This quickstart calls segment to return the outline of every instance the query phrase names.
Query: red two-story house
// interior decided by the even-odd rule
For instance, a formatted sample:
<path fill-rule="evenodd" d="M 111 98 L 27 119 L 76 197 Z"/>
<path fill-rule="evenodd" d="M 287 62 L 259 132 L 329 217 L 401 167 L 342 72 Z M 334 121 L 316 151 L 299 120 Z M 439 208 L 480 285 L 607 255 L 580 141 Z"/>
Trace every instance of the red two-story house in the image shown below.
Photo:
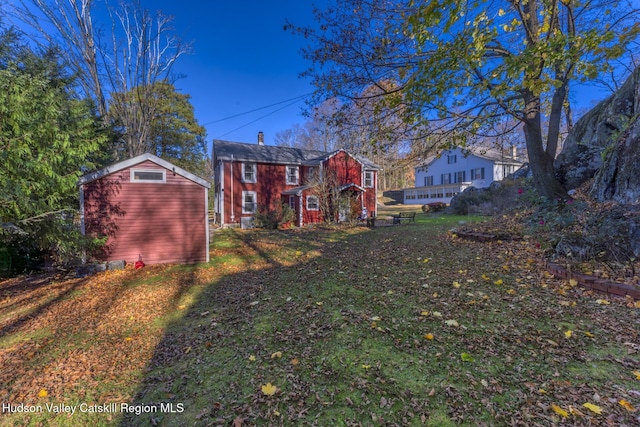
<path fill-rule="evenodd" d="M 368 216 L 376 216 L 377 173 L 381 169 L 369 160 L 341 149 L 333 152 L 327 152 L 286 147 L 264 145 L 262 134 L 258 134 L 258 144 L 243 143 L 218 140 L 213 141 L 213 162 L 215 191 L 214 208 L 216 216 L 216 222 L 222 226 L 240 226 L 244 228 L 251 228 L 254 215 L 260 205 L 272 208 L 278 204 L 286 204 L 295 211 L 295 225 L 300 226 L 324 221 L 321 211 L 319 192 L 323 191 L 318 184 L 325 179 L 330 179 L 333 193 L 348 194 L 352 206 L 355 202 L 360 210 L 366 209 Z"/>

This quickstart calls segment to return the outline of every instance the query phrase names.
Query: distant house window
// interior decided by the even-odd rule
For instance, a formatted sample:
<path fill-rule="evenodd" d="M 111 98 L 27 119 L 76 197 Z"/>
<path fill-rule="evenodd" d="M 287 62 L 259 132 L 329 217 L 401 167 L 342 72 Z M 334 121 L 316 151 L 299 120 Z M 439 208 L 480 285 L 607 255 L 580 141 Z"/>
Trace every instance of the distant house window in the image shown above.
<path fill-rule="evenodd" d="M 374 175 L 373 171 L 369 170 L 365 170 L 367 171 L 364 171 L 364 187 L 369 188 L 373 188 L 374 184 Z"/>
<path fill-rule="evenodd" d="M 288 204 L 291 209 L 295 211 L 296 210 L 296 206 L 295 199 L 296 201 L 296 196 L 292 195 L 290 195 L 288 200 Z"/>
<path fill-rule="evenodd" d="M 434 185 L 433 180 L 433 176 L 427 176 L 425 177 L 424 178 L 424 186 L 432 186 Z"/>
<path fill-rule="evenodd" d="M 167 182 L 166 181 L 166 172 L 164 169 L 160 170 L 150 169 L 131 169 L 130 174 L 131 182 L 163 183 Z"/>
<path fill-rule="evenodd" d="M 471 180 L 477 180 L 484 179 L 485 177 L 485 168 L 474 168 L 476 169 L 471 169 Z"/>
<path fill-rule="evenodd" d="M 254 183 L 257 181 L 256 178 L 256 164 L 254 163 L 242 163 L 242 172 L 243 182 L 248 183 Z"/>
<path fill-rule="evenodd" d="M 466 171 L 460 171 L 456 173 L 456 183 L 461 183 L 465 182 L 466 175 Z"/>
<path fill-rule="evenodd" d="M 306 206 L 307 210 L 311 211 L 315 211 L 319 210 L 319 200 L 317 196 L 310 196 L 312 195 L 306 197 Z"/>
<path fill-rule="evenodd" d="M 252 214 L 256 212 L 257 198 L 256 192 L 252 191 L 242 191 L 242 214 Z"/>
<path fill-rule="evenodd" d="M 455 164 L 457 161 L 457 155 L 453 154 L 454 155 L 449 155 L 447 156 L 448 164 Z"/>
<path fill-rule="evenodd" d="M 446 173 L 441 175 L 441 184 L 450 184 L 451 182 L 451 173 Z"/>
<path fill-rule="evenodd" d="M 286 184 L 291 185 L 297 185 L 299 181 L 298 182 L 299 172 L 299 168 L 296 166 L 287 166 L 286 169 Z"/>

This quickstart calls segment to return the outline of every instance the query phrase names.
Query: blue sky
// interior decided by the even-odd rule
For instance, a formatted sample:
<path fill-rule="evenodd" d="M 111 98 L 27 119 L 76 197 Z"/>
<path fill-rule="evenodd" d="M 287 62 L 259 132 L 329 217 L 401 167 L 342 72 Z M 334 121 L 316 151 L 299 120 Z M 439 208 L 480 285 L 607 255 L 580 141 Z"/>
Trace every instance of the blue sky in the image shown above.
<path fill-rule="evenodd" d="M 162 10 L 164 14 L 174 16 L 175 33 L 194 43 L 194 54 L 182 57 L 178 62 L 175 70 L 186 75 L 175 83 L 179 91 L 190 95 L 198 121 L 207 128 L 207 141 L 217 138 L 246 142 L 256 142 L 258 131 L 264 131 L 266 144 L 274 143 L 275 134 L 305 120 L 301 113 L 304 102 L 300 101 L 292 105 L 287 102 L 230 120 L 216 121 L 310 93 L 313 89 L 309 82 L 299 78 L 299 74 L 310 65 L 298 53 L 306 41 L 282 29 L 287 19 L 298 25 L 307 26 L 313 24 L 312 3 L 305 0 L 235 1 L 221 0 L 197 2 L 162 0 L 158 1 L 146 0 L 142 4 L 151 10 Z"/>
<path fill-rule="evenodd" d="M 293 101 L 297 98 L 314 91 L 309 81 L 300 78 L 299 74 L 311 65 L 299 53 L 307 41 L 282 29 L 287 19 L 299 26 L 314 26 L 313 5 L 325 5 L 328 0 L 213 0 L 207 1 L 141 0 L 143 7 L 172 16 L 176 34 L 193 43 L 194 53 L 183 57 L 176 63 L 175 72 L 185 75 L 174 83 L 180 92 L 190 95 L 198 122 L 206 127 L 208 143 L 215 138 L 246 142 L 255 142 L 259 131 L 264 132 L 266 144 L 274 144 L 276 133 L 307 120 L 302 116 L 303 100 Z M 607 95 L 593 87 L 583 87 L 577 90 L 574 86 L 572 96 L 576 113 L 583 111 Z M 108 30 L 110 23 L 105 21 L 101 24 Z M 222 120 L 235 115 L 241 115 L 228 120 Z M 257 109 L 261 110 L 248 114 L 242 114 Z"/>

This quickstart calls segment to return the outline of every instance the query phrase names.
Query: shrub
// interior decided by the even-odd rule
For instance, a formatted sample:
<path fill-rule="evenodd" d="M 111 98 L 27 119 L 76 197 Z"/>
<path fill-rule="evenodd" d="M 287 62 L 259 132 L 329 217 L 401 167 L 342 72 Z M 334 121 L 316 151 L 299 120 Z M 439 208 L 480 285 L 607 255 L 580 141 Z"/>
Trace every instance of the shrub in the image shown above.
<path fill-rule="evenodd" d="M 254 224 L 256 228 L 271 229 L 276 229 L 281 226 L 291 222 L 295 219 L 295 211 L 286 204 L 276 204 L 269 206 L 258 206 L 257 211 L 254 217 Z"/>
<path fill-rule="evenodd" d="M 429 203 L 422 206 L 422 210 L 424 213 L 433 212 L 439 212 L 447 208 L 447 204 L 443 202 L 431 202 L 433 203 Z"/>

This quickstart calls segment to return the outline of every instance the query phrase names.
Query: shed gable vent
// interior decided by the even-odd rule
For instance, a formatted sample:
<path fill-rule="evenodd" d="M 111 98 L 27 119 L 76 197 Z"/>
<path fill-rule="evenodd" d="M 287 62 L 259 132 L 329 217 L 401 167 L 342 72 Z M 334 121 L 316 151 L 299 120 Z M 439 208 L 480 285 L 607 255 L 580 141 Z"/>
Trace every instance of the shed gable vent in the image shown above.
<path fill-rule="evenodd" d="M 131 182 L 145 182 L 162 183 L 166 182 L 166 170 L 140 169 L 131 169 Z"/>

